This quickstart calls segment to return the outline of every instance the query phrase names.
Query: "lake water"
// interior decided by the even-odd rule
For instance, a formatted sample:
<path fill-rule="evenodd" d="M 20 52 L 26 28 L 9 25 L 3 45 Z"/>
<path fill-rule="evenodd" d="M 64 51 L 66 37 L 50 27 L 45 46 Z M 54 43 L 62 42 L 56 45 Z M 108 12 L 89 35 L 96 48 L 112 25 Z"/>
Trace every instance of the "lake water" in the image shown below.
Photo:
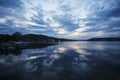
<path fill-rule="evenodd" d="M 96 41 L 92 42 L 83 41 L 85 42 L 80 41 L 82 42 L 65 42 L 60 44 L 48 46 L 43 48 L 25 49 L 21 50 L 20 53 L 21 54 L 15 55 L 11 53 L 10 53 L 7 55 L 0 54 L 0 80 L 120 80 L 120 42 L 102 42 Z"/>

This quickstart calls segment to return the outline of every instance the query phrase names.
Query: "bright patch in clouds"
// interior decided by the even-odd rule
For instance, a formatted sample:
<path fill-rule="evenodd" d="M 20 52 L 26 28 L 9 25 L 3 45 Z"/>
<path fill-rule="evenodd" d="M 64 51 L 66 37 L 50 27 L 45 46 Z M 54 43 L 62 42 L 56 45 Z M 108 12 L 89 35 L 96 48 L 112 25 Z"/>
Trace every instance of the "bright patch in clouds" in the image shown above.
<path fill-rule="evenodd" d="M 28 33 L 43 34 L 58 37 L 68 38 L 75 39 L 84 39 L 94 37 L 114 37 L 119 36 L 120 32 L 120 4 L 119 6 L 120 0 L 3 0 L 5 1 L 0 1 L 0 33 L 9 33 L 11 34 L 17 31 L 18 31 L 22 33 Z"/>

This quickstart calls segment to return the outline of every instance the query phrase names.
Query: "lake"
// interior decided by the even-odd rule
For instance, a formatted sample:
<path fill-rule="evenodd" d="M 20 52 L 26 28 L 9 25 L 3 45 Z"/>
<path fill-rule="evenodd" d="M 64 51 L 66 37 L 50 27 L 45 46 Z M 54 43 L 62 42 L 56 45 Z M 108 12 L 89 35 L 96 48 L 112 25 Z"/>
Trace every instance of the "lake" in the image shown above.
<path fill-rule="evenodd" d="M 74 42 L 65 42 L 58 44 L 48 46 L 44 47 L 40 47 L 27 49 L 23 49 L 19 51 L 20 54 L 15 55 L 10 52 L 9 51 L 7 55 L 5 55 L 1 53 L 0 58 L 0 80 L 120 80 L 120 42 L 110 41 L 106 42 L 102 41 L 78 41 Z"/>

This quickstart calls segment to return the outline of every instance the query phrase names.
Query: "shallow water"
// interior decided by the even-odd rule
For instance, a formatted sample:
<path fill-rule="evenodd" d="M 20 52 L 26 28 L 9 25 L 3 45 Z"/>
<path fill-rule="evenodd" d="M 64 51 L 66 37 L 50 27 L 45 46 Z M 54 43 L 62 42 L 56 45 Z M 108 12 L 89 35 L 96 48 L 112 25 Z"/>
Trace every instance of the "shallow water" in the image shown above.
<path fill-rule="evenodd" d="M 65 42 L 61 44 L 55 45 L 50 46 L 42 48 L 26 49 L 19 51 L 22 52 L 18 55 L 13 55 L 12 53 L 8 55 L 0 55 L 0 80 L 120 80 L 120 42 L 98 42 L 100 41 L 91 42 L 83 41 L 85 42 L 80 41 L 82 42 Z"/>

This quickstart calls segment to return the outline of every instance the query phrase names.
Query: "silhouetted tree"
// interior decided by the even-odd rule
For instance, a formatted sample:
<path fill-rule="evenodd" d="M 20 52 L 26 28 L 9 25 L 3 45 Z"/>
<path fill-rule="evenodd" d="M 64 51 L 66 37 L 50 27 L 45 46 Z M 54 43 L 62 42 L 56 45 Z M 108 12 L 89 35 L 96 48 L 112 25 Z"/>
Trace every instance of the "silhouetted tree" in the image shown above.
<path fill-rule="evenodd" d="M 16 32 L 12 35 L 14 39 L 14 41 L 21 41 L 22 35 L 20 32 Z"/>

